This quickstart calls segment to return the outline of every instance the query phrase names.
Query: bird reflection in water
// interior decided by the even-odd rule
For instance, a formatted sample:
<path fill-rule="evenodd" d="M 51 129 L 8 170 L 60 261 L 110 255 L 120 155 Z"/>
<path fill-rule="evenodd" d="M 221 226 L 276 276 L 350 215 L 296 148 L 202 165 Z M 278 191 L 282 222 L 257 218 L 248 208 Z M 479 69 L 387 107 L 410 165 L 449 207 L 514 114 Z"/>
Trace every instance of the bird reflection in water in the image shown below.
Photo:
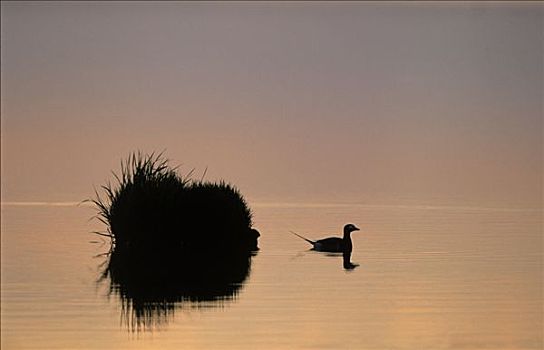
<path fill-rule="evenodd" d="M 119 297 L 121 304 L 121 320 L 128 330 L 133 332 L 150 331 L 163 328 L 173 317 L 175 310 L 187 307 L 194 308 L 223 307 L 225 303 L 235 299 L 249 276 L 252 256 L 256 255 L 256 251 L 232 252 L 209 250 L 187 253 L 168 249 L 156 254 L 130 251 L 130 253 L 117 251 L 113 251 L 106 262 L 100 281 L 109 281 L 109 296 L 114 295 Z"/>
<path fill-rule="evenodd" d="M 351 251 L 347 251 L 342 253 L 343 259 L 343 265 L 344 269 L 348 270 L 352 270 L 359 266 L 359 264 L 353 263 L 351 261 Z"/>
<path fill-rule="evenodd" d="M 326 257 L 338 257 L 342 256 L 342 264 L 344 269 L 348 271 L 353 270 L 359 266 L 359 264 L 351 262 L 351 252 L 349 251 L 346 251 L 342 252 L 325 252 Z M 308 250 L 312 252 L 318 252 L 313 249 Z M 323 252 L 319 252 L 319 254 L 323 254 Z"/>

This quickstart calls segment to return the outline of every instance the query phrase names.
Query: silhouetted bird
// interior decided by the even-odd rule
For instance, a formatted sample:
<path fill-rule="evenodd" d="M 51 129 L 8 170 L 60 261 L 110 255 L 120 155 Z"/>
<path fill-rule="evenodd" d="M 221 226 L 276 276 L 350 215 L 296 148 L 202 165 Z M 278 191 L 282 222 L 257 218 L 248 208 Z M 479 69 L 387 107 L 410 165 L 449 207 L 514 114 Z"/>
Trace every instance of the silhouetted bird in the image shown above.
<path fill-rule="evenodd" d="M 290 230 L 290 232 L 303 239 L 313 245 L 313 250 L 325 252 L 337 252 L 350 253 L 352 250 L 351 232 L 361 230 L 352 224 L 346 224 L 344 228 L 343 238 L 335 237 L 330 237 L 315 241 L 306 238 Z"/>

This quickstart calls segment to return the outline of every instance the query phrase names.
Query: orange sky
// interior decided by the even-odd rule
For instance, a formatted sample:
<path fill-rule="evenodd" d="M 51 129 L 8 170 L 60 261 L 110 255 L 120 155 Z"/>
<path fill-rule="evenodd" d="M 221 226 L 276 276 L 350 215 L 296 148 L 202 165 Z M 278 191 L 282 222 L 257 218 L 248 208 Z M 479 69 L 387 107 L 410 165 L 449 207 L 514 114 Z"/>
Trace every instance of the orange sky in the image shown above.
<path fill-rule="evenodd" d="M 498 203 L 502 205 L 542 206 L 543 4 L 375 3 L 145 3 L 106 3 L 2 2 L 2 96 L 2 197 L 3 201 L 79 200 L 92 195 L 92 186 L 102 184 L 130 150 L 166 150 L 166 155 L 188 172 L 193 167 L 200 173 L 208 166 L 208 179 L 224 178 L 238 185 L 248 197 L 263 200 L 401 201 L 407 199 Z"/>

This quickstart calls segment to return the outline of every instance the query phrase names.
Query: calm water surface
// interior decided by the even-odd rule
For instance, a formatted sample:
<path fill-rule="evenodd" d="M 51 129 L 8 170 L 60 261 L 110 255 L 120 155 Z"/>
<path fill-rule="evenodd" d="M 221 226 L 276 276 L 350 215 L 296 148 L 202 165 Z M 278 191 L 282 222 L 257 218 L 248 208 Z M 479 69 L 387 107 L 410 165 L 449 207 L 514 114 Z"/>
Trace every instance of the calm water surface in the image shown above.
<path fill-rule="evenodd" d="M 254 205 L 256 227 L 261 231 L 260 252 L 251 260 L 250 273 L 235 295 L 218 300 L 195 302 L 155 303 L 138 315 L 117 293 L 109 293 L 108 279 L 98 282 L 104 257 L 94 257 L 108 249 L 92 231 L 101 228 L 97 222 L 89 221 L 94 212 L 92 208 L 70 204 L 5 203 L 2 207 L 1 347 L 5 349 L 317 349 L 543 349 L 542 246 L 542 215 L 540 210 L 500 209 L 477 207 L 392 206 L 265 203 Z M 287 232 L 292 230 L 313 238 L 340 234 L 342 225 L 351 221 L 363 229 L 353 234 L 354 248 L 352 260 L 361 266 L 349 271 L 343 269 L 341 257 L 308 251 L 308 244 Z"/>

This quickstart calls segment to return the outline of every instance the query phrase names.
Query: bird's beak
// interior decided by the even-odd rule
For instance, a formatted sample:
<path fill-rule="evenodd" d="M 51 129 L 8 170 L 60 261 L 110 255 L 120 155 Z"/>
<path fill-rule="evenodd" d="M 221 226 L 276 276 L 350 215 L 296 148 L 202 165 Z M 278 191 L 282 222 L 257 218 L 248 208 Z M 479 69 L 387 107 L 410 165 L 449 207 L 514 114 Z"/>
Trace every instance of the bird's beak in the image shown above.
<path fill-rule="evenodd" d="M 356 227 L 354 227 L 354 231 L 359 231 L 360 229 Z"/>

